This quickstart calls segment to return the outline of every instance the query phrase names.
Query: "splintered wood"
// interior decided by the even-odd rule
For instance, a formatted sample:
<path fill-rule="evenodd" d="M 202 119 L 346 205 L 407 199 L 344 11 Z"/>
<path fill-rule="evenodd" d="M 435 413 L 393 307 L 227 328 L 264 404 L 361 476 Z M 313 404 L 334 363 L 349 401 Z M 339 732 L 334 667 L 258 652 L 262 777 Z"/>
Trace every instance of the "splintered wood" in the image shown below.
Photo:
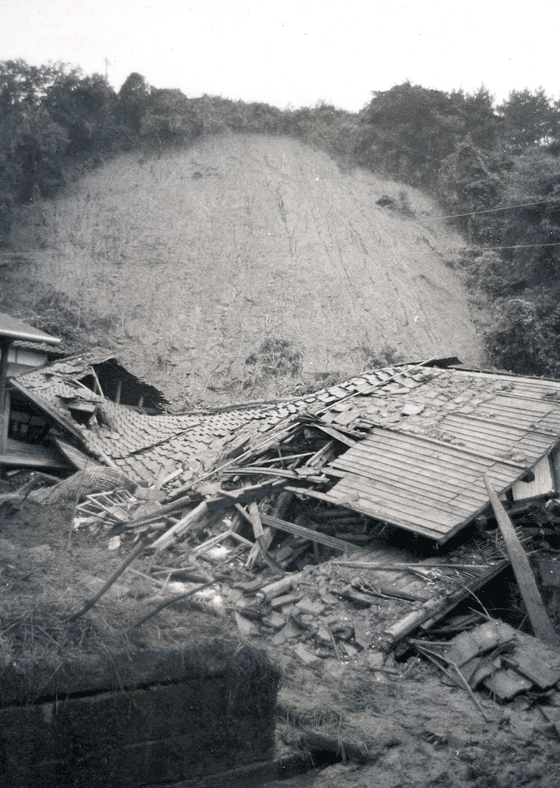
<path fill-rule="evenodd" d="M 90 495 L 77 506 L 76 526 L 107 528 L 109 536 L 142 541 L 132 553 L 146 553 L 152 560 L 144 575 L 155 580 L 162 600 L 138 622 L 138 627 L 177 600 L 199 600 L 200 591 L 213 588 L 242 637 L 268 637 L 273 645 L 287 645 L 310 667 L 329 655 L 344 661 L 372 648 L 385 655 L 407 641 L 414 643 L 423 655 L 441 667 L 469 692 L 482 687 L 502 701 L 529 690 L 544 691 L 560 682 L 560 667 L 544 644 L 540 653 L 537 641 L 495 621 L 478 628 L 481 619 L 470 611 L 460 625 L 466 631 L 449 645 L 418 640 L 419 631 L 425 638 L 467 599 L 476 608 L 478 591 L 510 566 L 512 539 L 488 527 L 490 508 L 477 533 L 446 554 L 421 558 L 425 544 L 404 530 L 396 541 L 396 527 L 363 513 L 359 491 L 332 494 L 344 471 L 331 465 L 369 432 L 369 422 L 348 418 L 350 403 L 340 402 L 328 424 L 319 413 L 295 416 L 291 422 L 253 441 L 244 439 L 236 450 L 239 456 L 223 462 L 165 498 L 159 490 L 163 472 L 154 488 L 142 492 L 116 491 Z M 518 553 L 533 543 L 517 522 Z M 551 583 L 556 566 L 545 572 Z"/>

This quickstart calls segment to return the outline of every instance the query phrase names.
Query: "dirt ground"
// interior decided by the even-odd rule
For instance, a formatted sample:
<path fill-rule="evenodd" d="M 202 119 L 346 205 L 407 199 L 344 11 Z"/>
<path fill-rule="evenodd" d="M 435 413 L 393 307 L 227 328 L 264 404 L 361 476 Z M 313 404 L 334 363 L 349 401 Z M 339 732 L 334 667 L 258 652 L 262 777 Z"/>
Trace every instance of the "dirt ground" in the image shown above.
<path fill-rule="evenodd" d="M 394 662 L 392 671 L 384 674 L 371 668 L 366 650 L 352 658 L 326 656 L 310 666 L 305 664 L 291 649 L 274 646 L 264 637 L 253 637 L 250 642 L 269 650 L 283 673 L 278 705 L 277 758 L 313 743 L 310 735 L 338 742 L 341 761 L 301 777 L 269 786 L 326 788 L 426 788 L 430 786 L 488 788 L 556 788 L 560 783 L 560 747 L 557 733 L 529 697 L 503 705 L 477 692 L 485 717 L 464 690 L 446 684 L 437 669 L 413 656 L 404 662 Z M 28 505 L 16 512 L 5 505 L 0 510 L 0 591 L 3 616 L 21 609 L 38 609 L 54 598 L 61 609 L 77 610 L 131 550 L 131 542 L 124 542 L 119 549 L 111 551 L 107 534 L 75 531 L 70 535 L 70 510 Z M 136 573 L 146 572 L 147 559 L 140 559 L 121 577 L 112 591 L 87 616 L 114 632 L 147 610 L 155 598 L 153 583 Z M 184 607 L 178 610 L 167 609 L 154 619 L 154 627 L 164 635 L 169 632 L 178 644 L 202 614 L 217 634 L 232 627 L 227 614 Z M 11 657 L 3 650 L 4 661 Z"/>

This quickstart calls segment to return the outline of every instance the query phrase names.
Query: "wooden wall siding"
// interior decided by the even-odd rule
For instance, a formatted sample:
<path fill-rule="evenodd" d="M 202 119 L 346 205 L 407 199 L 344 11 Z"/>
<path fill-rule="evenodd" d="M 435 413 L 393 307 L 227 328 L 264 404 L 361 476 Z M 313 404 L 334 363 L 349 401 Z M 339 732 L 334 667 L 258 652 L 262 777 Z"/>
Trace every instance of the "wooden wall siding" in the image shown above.
<path fill-rule="evenodd" d="M 512 496 L 514 500 L 520 500 L 556 491 L 556 484 L 553 475 L 553 471 L 550 457 L 548 454 L 543 457 L 533 466 L 532 471 L 535 477 L 533 481 L 518 481 L 513 484 L 512 489 Z"/>
<path fill-rule="evenodd" d="M 487 506 L 488 500 L 482 474 L 488 474 L 497 490 L 501 491 L 508 488 L 519 478 L 530 463 L 518 463 L 475 452 L 466 448 L 381 428 L 374 428 L 365 439 L 333 461 L 332 467 L 347 472 L 329 493 L 341 501 L 353 495 L 352 508 L 371 516 L 429 537 L 442 544 Z"/>
<path fill-rule="evenodd" d="M 13 466 L 48 469 L 69 469 L 69 464 L 55 447 L 44 444 L 32 444 L 8 438 L 6 448 L 4 453 L 0 454 L 0 463 Z"/>

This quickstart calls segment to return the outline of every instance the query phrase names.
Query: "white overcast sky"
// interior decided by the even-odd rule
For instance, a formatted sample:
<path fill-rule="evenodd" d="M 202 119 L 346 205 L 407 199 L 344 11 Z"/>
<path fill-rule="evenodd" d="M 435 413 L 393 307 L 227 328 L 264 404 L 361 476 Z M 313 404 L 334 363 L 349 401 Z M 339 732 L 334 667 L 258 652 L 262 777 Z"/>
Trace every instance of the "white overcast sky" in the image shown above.
<path fill-rule="evenodd" d="M 81 67 L 86 74 L 105 72 L 107 57 L 109 81 L 117 90 L 131 71 L 139 72 L 155 87 L 177 87 L 191 97 L 207 94 L 248 101 L 261 101 L 281 107 L 311 106 L 322 100 L 353 112 L 362 108 L 375 90 L 385 90 L 406 80 L 425 87 L 472 92 L 483 84 L 499 103 L 514 89 L 542 87 L 551 98 L 560 98 L 558 45 L 560 14 L 559 0 L 534 0 L 528 3 L 500 0 L 414 0 L 388 2 L 369 0 L 156 0 L 0 0 L 0 60 L 21 58 L 35 65 L 60 61 Z"/>

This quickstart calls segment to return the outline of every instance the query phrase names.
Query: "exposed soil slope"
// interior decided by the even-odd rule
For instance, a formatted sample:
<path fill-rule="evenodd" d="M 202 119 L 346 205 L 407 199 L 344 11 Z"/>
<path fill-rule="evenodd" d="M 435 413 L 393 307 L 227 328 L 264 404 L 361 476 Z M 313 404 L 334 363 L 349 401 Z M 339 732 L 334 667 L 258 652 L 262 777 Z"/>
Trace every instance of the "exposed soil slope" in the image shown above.
<path fill-rule="evenodd" d="M 73 299 L 84 314 L 92 310 L 109 320 L 108 340 L 115 344 L 123 361 L 173 397 L 192 402 L 230 401 L 259 394 L 286 393 L 286 381 L 275 381 L 275 388 L 252 387 L 257 369 L 244 363 L 267 340 L 283 340 L 302 355 L 298 377 L 312 387 L 327 373 L 347 375 L 361 371 L 372 356 L 395 353 L 408 360 L 437 355 L 457 355 L 472 365 L 481 361 L 481 347 L 469 309 L 467 293 L 450 265 L 463 242 L 438 217 L 438 207 L 421 193 L 360 170 L 343 171 L 328 156 L 290 138 L 249 135 L 225 135 L 204 139 L 190 148 L 151 155 L 126 154 L 85 177 L 63 197 L 23 211 L 12 238 L 14 250 L 34 253 L 36 281 L 50 284 Z M 375 204 L 385 194 L 395 199 L 392 207 Z"/>

